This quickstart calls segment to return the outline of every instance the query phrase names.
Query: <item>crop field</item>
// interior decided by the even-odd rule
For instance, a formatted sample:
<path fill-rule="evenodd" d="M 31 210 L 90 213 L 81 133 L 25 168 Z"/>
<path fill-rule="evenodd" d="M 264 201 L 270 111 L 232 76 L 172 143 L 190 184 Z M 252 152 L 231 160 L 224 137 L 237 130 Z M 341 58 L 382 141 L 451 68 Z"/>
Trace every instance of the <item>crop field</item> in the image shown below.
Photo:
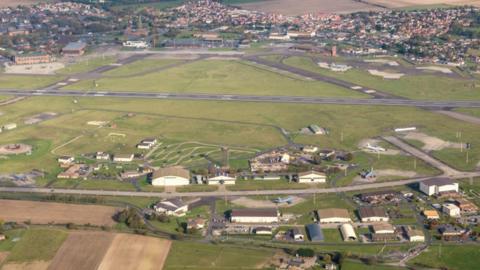
<path fill-rule="evenodd" d="M 364 2 L 376 4 L 390 8 L 406 8 L 410 7 L 411 8 L 420 7 L 424 6 L 435 7 L 439 5 L 446 5 L 444 6 L 451 5 L 453 6 L 458 5 L 458 6 L 465 5 L 469 5 L 478 6 L 480 3 L 480 1 L 476 0 L 422 0 L 418 1 L 412 0 L 368 0 Z"/>
<path fill-rule="evenodd" d="M 471 81 L 465 80 L 428 75 L 404 76 L 397 80 L 388 80 L 378 77 L 370 75 L 367 71 L 356 69 L 352 69 L 343 73 L 338 73 L 321 68 L 309 58 L 303 57 L 290 57 L 282 61 L 283 63 L 289 65 L 328 76 L 333 77 L 358 84 L 362 86 L 380 90 L 399 96 L 415 99 L 452 100 L 465 100 L 480 99 L 480 91 L 478 91 L 479 86 Z"/>
<path fill-rule="evenodd" d="M 367 96 L 349 90 L 325 83 L 287 77 L 281 74 L 247 64 L 241 61 L 229 60 L 202 60 L 165 70 L 127 78 L 105 78 L 94 81 L 98 85 L 94 90 L 105 91 L 111 90 L 120 91 L 134 91 L 141 89 L 145 92 L 163 92 L 196 93 L 247 94 L 264 95 L 296 95 L 305 96 L 334 97 L 345 96 L 363 98 Z M 89 79 L 64 87 L 69 90 L 90 90 L 93 84 Z M 137 65 L 140 63 L 133 63 L 129 65 Z M 123 68 L 129 68 L 126 64 Z"/>
<path fill-rule="evenodd" d="M 167 240 L 137 235 L 117 234 L 113 240 L 98 268 L 100 270 L 120 269 L 131 270 L 145 270 L 162 269 L 169 253 L 171 242 Z"/>
<path fill-rule="evenodd" d="M 253 10 L 257 10 L 267 12 L 279 13 L 287 15 L 300 15 L 308 13 L 349 13 L 361 11 L 365 11 L 382 10 L 380 8 L 367 4 L 351 0 L 330 1 L 326 0 L 304 0 L 300 1 L 290 0 L 267 0 L 265 1 L 257 1 L 250 3 L 244 3 L 236 4 L 246 9 Z"/>
<path fill-rule="evenodd" d="M 191 269 L 205 270 L 212 269 L 261 269 L 264 263 L 273 256 L 273 251 L 266 249 L 244 247 L 240 248 L 235 246 L 206 244 L 191 242 L 176 241 L 173 244 L 166 262 L 164 270 Z M 188 257 L 184 255 L 188 253 Z"/>
<path fill-rule="evenodd" d="M 356 151 L 361 140 L 391 134 L 394 127 L 417 126 L 421 132 L 447 141 L 458 142 L 457 131 L 462 131 L 462 141 L 480 145 L 480 138 L 476 136 L 477 127 L 445 116 L 419 109 L 406 107 L 354 106 L 297 104 L 284 104 L 236 102 L 149 100 L 141 99 L 78 98 L 78 103 L 73 103 L 72 98 L 46 97 L 32 97 L 25 100 L 2 107 L 3 114 L 0 118 L 1 123 L 15 122 L 20 125 L 17 129 L 2 133 L 0 144 L 21 142 L 33 145 L 32 156 L 21 155 L 4 158 L 0 165 L 0 172 L 21 172 L 37 168 L 51 172 L 57 169 L 56 157 L 63 154 L 76 155 L 104 151 L 115 153 L 136 152 L 135 145 L 142 139 L 148 137 L 158 137 L 163 144 L 150 156 L 157 165 L 166 164 L 183 164 L 194 167 L 204 162 L 200 157 L 205 154 L 218 161 L 222 160 L 221 147 L 225 146 L 231 149 L 232 164 L 243 169 L 247 165 L 245 160 L 256 151 L 287 144 L 279 128 L 285 129 L 294 142 L 332 148 Z M 376 156 L 361 157 L 365 164 L 370 164 L 381 169 L 397 169 L 402 166 L 413 168 L 413 158 L 380 157 L 379 161 L 375 161 Z M 28 116 L 47 111 L 59 112 L 59 117 L 34 125 L 23 125 L 23 119 Z M 311 124 L 316 124 L 330 130 L 329 134 L 324 136 L 300 135 L 297 131 Z M 480 160 L 480 149 L 474 146 L 469 152 L 469 165 L 465 168 L 473 168 Z M 86 125 L 86 121 L 109 121 L 112 125 L 100 128 L 95 126 Z M 459 160 L 449 159 L 459 164 L 465 161 L 465 152 L 461 153 L 454 149 L 452 154 L 458 154 Z M 433 173 L 418 162 L 419 173 L 426 174 Z M 448 156 L 439 152 L 439 158 L 447 160 Z M 404 160 L 396 166 L 396 160 Z"/>
<path fill-rule="evenodd" d="M 84 270 L 97 269 L 116 235 L 112 233 L 96 232 L 89 232 L 73 231 L 75 232 L 70 232 L 67 238 L 58 251 L 49 266 L 49 269 L 56 270 L 68 269 L 75 265 L 75 270 Z"/>
<path fill-rule="evenodd" d="M 50 223 L 63 224 L 71 223 L 83 225 L 88 223 L 96 225 L 113 225 L 115 223 L 112 217 L 116 211 L 115 207 L 91 205 L 83 205 L 67 204 L 44 202 L 23 201 L 9 200 L 0 200 L 0 215 L 3 220 L 21 222 L 29 221 L 35 224 L 46 224 Z"/>

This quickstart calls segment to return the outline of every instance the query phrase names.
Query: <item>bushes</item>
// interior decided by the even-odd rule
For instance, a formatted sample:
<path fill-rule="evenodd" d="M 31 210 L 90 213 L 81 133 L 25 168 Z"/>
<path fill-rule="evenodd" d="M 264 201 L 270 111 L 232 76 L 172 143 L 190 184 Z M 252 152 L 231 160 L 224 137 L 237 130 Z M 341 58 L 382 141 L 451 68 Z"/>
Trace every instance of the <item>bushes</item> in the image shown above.
<path fill-rule="evenodd" d="M 145 224 L 142 218 L 137 213 L 135 209 L 131 208 L 127 208 L 115 214 L 114 218 L 117 222 L 126 224 L 129 228 L 136 229 L 140 229 L 140 230 L 145 228 Z"/>

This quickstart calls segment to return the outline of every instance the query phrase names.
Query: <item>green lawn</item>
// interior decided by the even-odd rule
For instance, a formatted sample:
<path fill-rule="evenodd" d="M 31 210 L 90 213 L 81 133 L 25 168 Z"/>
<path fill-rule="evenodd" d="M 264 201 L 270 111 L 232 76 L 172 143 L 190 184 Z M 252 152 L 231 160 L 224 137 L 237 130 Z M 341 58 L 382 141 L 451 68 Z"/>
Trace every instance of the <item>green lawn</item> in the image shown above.
<path fill-rule="evenodd" d="M 203 60 L 162 71 L 134 77 L 122 78 L 106 78 L 95 81 L 98 85 L 97 90 L 134 91 L 138 89 L 151 92 L 206 93 L 239 94 L 308 96 L 333 97 L 346 96 L 356 98 L 364 98 L 368 96 L 321 82 L 289 78 L 277 73 L 250 65 L 241 61 L 211 60 Z M 71 90 L 89 90 L 93 84 L 90 80 L 85 80 L 64 88 Z"/>
<path fill-rule="evenodd" d="M 123 181 L 117 180 L 82 180 L 78 186 L 77 185 L 77 189 L 93 189 L 110 190 L 131 191 L 136 191 L 135 187 L 131 183 Z"/>
<path fill-rule="evenodd" d="M 64 78 L 61 76 L 49 76 L 43 75 L 39 76 L 29 75 L 12 75 L 0 74 L 0 88 L 7 89 L 11 88 L 14 89 L 36 89 L 41 88 L 62 80 Z"/>
<path fill-rule="evenodd" d="M 197 185 L 191 185 L 179 187 L 176 188 L 177 193 L 178 192 L 207 192 L 214 191 L 218 190 L 219 187 L 216 185 L 208 185 L 201 184 Z"/>
<path fill-rule="evenodd" d="M 58 73 L 56 74 L 69 75 L 91 71 L 97 68 L 114 63 L 117 60 L 116 57 L 110 56 L 106 56 L 104 57 L 100 57 L 88 59 L 85 59 L 75 63 L 66 65 L 66 67 L 56 72 Z"/>
<path fill-rule="evenodd" d="M 267 249 L 248 247 L 246 246 L 242 247 L 226 245 L 221 245 L 205 244 L 189 242 L 182 242 L 176 241 L 173 244 L 166 262 L 164 269 L 168 270 L 183 269 L 195 269 L 199 270 L 218 269 L 253 269 L 257 268 L 263 263 L 267 261 L 273 255 L 274 251 Z M 184 255 L 188 253 L 188 257 Z"/>
<path fill-rule="evenodd" d="M 467 100 L 480 99 L 480 95 L 479 86 L 473 86 L 472 82 L 464 80 L 431 75 L 405 76 L 397 80 L 389 80 L 376 76 L 370 75 L 368 71 L 353 69 L 343 73 L 338 73 L 321 68 L 309 58 L 303 57 L 291 57 L 283 61 L 285 64 L 333 77 L 358 84 L 362 86 L 376 89 L 396 95 L 413 99 L 455 100 Z"/>
<path fill-rule="evenodd" d="M 67 236 L 67 232 L 62 230 L 54 229 L 28 229 L 11 250 L 11 252 L 7 259 L 8 262 L 29 262 L 39 260 L 44 261 L 48 261 L 52 259 L 58 249 L 66 238 Z"/>
<path fill-rule="evenodd" d="M 121 66 L 112 70 L 103 73 L 103 75 L 108 76 L 122 77 L 123 76 L 130 76 L 145 72 L 166 66 L 172 64 L 181 62 L 180 60 L 172 59 L 160 59 L 156 60 L 150 59 L 141 60 L 125 65 Z"/>
<path fill-rule="evenodd" d="M 347 270 L 397 270 L 406 269 L 406 268 L 390 266 L 376 265 L 368 265 L 360 262 L 347 260 L 342 264 L 342 269 Z"/>
<path fill-rule="evenodd" d="M 0 252 L 11 251 L 12 249 L 18 241 L 20 239 L 21 239 L 25 232 L 25 230 L 21 229 L 16 229 L 12 230 L 9 230 L 5 232 L 4 233 L 6 237 L 6 240 L 0 241 Z"/>
<path fill-rule="evenodd" d="M 434 245 L 429 247 L 429 249 L 413 259 L 409 263 L 410 265 L 431 268 L 443 268 L 455 270 L 476 269 L 480 263 L 480 250 L 477 245 Z"/>
<path fill-rule="evenodd" d="M 324 237 L 324 241 L 327 243 L 338 243 L 343 242 L 343 241 L 340 230 L 338 229 L 322 229 L 322 230 Z"/>

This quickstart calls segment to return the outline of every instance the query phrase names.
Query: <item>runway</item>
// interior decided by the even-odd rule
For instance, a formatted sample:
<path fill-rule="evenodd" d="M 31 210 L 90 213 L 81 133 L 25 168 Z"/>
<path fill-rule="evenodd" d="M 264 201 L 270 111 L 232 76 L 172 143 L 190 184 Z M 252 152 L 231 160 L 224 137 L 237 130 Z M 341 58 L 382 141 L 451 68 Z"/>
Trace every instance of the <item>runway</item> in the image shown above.
<path fill-rule="evenodd" d="M 101 97 L 124 98 L 166 99 L 171 100 L 200 100 L 223 101 L 258 102 L 287 103 L 310 104 L 356 105 L 395 106 L 407 106 L 427 108 L 480 108 L 480 101 L 443 101 L 421 100 L 415 100 L 388 98 L 360 99 L 346 98 L 329 98 L 296 96 L 268 96 L 246 95 L 213 94 L 193 93 L 172 93 L 168 92 L 158 93 L 135 91 L 127 92 L 101 91 L 83 91 L 61 90 L 42 89 L 32 90 L 6 89 L 0 89 L 0 95 L 31 96 L 48 96 L 71 97 Z"/>

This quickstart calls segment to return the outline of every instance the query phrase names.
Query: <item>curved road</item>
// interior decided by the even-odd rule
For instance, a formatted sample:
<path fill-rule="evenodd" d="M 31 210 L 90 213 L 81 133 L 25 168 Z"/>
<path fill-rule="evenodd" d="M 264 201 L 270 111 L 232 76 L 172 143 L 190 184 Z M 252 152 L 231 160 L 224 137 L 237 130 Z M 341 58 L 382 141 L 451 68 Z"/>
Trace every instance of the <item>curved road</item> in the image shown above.
<path fill-rule="evenodd" d="M 381 99 L 383 98 L 367 99 L 339 98 L 329 98 L 296 96 L 268 96 L 246 95 L 211 94 L 195 93 L 156 93 L 136 91 L 130 92 L 99 91 L 93 92 L 65 90 L 52 90 L 46 89 L 30 90 L 8 89 L 0 89 L 0 95 L 33 96 L 55 96 L 90 97 L 136 98 L 160 99 L 181 100 L 204 100 L 227 101 L 258 102 L 289 103 L 312 104 L 358 105 L 400 106 L 409 106 L 431 108 L 456 108 L 460 107 L 467 108 L 480 108 L 480 101 L 442 101 L 420 100 L 394 99 L 392 98 Z"/>

